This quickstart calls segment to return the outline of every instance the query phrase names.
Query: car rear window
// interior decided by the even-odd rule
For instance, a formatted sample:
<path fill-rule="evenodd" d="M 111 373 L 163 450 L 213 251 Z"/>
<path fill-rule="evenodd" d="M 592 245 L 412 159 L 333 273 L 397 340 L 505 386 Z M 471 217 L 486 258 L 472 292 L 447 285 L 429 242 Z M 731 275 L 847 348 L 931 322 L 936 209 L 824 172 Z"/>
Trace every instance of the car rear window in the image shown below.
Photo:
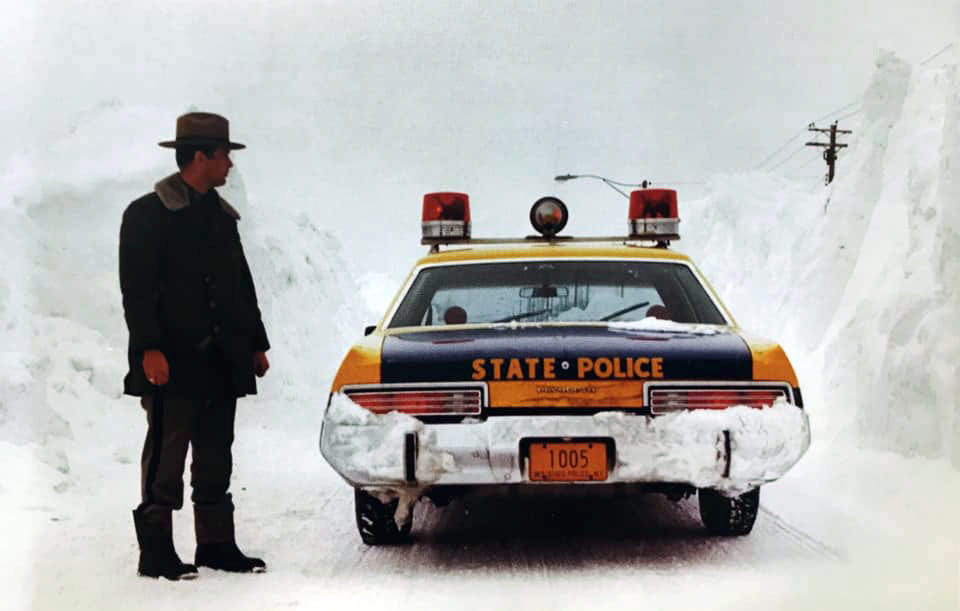
<path fill-rule="evenodd" d="M 525 261 L 521 262 L 446 265 L 422 269 L 406 293 L 389 324 L 390 328 L 463 324 L 525 322 L 572 322 L 637 321 L 649 316 L 686 323 L 726 324 L 725 319 L 690 268 L 680 263 L 637 261 Z"/>

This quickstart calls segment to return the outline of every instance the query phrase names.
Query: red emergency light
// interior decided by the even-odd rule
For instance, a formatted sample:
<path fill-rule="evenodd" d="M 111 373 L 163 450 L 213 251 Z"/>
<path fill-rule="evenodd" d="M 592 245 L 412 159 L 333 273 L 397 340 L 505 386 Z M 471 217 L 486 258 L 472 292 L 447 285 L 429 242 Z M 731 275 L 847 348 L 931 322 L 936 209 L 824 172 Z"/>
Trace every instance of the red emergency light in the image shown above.
<path fill-rule="evenodd" d="M 471 226 L 470 221 L 469 196 L 463 193 L 449 192 L 426 193 L 423 199 L 422 222 L 422 237 L 424 243 L 444 241 L 452 239 L 469 239 Z"/>
<path fill-rule="evenodd" d="M 630 237 L 662 240 L 679 239 L 679 221 L 677 198 L 677 191 L 670 189 L 643 189 L 630 192 L 629 227 Z"/>

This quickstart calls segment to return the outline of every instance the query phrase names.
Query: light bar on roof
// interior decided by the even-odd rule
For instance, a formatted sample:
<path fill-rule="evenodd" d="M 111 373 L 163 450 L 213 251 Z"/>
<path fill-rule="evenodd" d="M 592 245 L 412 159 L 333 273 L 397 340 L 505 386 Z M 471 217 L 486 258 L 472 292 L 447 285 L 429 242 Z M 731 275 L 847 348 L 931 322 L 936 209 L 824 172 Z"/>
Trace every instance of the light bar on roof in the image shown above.
<path fill-rule="evenodd" d="M 643 189 L 630 192 L 629 221 L 629 233 L 631 238 L 663 240 L 679 239 L 679 221 L 677 198 L 677 191 L 670 189 Z"/>
<path fill-rule="evenodd" d="M 437 243 L 459 239 L 468 239 L 470 235 L 470 219 L 469 196 L 463 193 L 449 192 L 426 193 L 423 198 L 422 221 L 422 243 Z"/>
<path fill-rule="evenodd" d="M 530 220 L 535 230 L 545 237 L 553 237 L 566 226 L 568 218 L 568 211 L 566 205 L 560 199 L 550 196 L 538 199 L 532 206 L 530 212 Z"/>

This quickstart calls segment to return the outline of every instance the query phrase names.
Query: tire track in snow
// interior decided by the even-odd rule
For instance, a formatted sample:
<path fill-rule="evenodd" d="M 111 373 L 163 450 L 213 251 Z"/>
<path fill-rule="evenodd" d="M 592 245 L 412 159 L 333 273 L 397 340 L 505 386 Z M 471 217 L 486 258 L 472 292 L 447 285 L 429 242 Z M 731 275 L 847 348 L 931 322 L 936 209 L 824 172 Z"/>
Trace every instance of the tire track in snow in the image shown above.
<path fill-rule="evenodd" d="M 770 524 L 777 530 L 798 543 L 803 547 L 824 557 L 834 560 L 839 560 L 843 559 L 843 555 L 835 548 L 817 539 L 785 521 L 782 517 L 761 505 L 758 517 L 762 517 L 763 521 Z"/>

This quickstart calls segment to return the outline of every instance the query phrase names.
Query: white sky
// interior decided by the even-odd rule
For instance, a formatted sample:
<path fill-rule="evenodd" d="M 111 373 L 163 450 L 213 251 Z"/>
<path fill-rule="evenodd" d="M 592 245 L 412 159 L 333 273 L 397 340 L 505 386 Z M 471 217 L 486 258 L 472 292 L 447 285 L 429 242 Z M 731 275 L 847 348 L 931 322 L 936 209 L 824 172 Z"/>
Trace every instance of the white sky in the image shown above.
<path fill-rule="evenodd" d="M 889 48 L 916 62 L 960 37 L 960 5 L 957 1 L 653 2 L 596 1 L 528 2 L 163 2 L 29 0 L 11 3 L 2 27 L 3 77 L 11 89 L 0 101 L 0 128 L 22 149 L 60 138 L 106 112 L 144 106 L 143 123 L 132 133 L 124 122 L 98 143 L 102 149 L 120 137 L 143 139 L 143 166 L 173 171 L 172 155 L 154 144 L 173 135 L 174 117 L 191 106 L 228 115 L 234 137 L 251 147 L 235 156 L 253 205 L 265 200 L 312 212 L 338 232 L 362 224 L 397 226 L 416 240 L 420 194 L 433 190 L 461 190 L 472 194 L 475 235 L 502 234 L 504 214 L 516 214 L 525 232 L 527 207 L 539 196 L 555 193 L 574 205 L 569 231 L 584 233 L 576 205 L 608 207 L 621 217 L 619 196 L 591 180 L 559 185 L 551 179 L 560 172 L 597 173 L 625 181 L 700 181 L 715 173 L 749 169 L 811 120 L 856 99 L 867 85 L 878 49 Z M 90 158 L 108 158 L 92 140 Z M 695 186 L 681 186 L 681 197 L 698 193 Z M 820 163 L 806 167 L 808 175 L 822 172 Z"/>

